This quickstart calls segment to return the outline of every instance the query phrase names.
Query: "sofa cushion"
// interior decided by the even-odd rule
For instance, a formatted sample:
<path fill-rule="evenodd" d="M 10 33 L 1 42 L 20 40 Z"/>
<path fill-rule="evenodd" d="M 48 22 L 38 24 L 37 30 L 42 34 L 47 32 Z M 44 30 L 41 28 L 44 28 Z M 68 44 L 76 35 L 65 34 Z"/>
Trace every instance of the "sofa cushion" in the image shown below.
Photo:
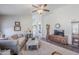
<path fill-rule="evenodd" d="M 13 35 L 10 37 L 14 39 L 14 40 L 18 39 L 18 35 L 16 34 L 14 35 Z"/>

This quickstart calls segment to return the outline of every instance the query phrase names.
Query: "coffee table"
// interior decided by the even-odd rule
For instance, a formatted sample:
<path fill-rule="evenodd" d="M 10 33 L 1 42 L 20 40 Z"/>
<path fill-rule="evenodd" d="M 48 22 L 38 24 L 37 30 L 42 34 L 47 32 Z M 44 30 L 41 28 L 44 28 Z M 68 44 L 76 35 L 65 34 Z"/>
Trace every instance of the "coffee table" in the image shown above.
<path fill-rule="evenodd" d="M 30 38 L 27 42 L 26 44 L 27 48 L 27 50 L 37 50 L 39 47 L 39 40 L 37 39 L 33 40 Z"/>

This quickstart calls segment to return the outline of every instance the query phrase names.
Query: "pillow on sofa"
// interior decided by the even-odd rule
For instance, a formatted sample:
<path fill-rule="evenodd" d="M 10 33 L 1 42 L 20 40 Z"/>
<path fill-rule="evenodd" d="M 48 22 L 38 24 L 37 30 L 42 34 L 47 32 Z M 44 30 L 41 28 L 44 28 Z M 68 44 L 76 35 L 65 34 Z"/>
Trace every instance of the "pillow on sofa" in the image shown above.
<path fill-rule="evenodd" d="M 21 46 L 25 40 L 25 37 L 20 37 L 22 38 L 18 38 L 17 41 L 18 45 Z"/>
<path fill-rule="evenodd" d="M 23 34 L 18 34 L 18 38 L 24 37 L 23 36 Z"/>
<path fill-rule="evenodd" d="M 13 35 L 10 37 L 14 40 L 18 39 L 18 35 L 16 34 L 14 35 Z"/>

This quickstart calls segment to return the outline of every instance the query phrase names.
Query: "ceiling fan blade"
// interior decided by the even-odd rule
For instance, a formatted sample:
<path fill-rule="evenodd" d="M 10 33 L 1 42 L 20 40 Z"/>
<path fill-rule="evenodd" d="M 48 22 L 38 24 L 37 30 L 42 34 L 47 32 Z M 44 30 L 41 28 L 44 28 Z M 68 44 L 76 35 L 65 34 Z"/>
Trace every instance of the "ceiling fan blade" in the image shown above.
<path fill-rule="evenodd" d="M 42 4 L 41 7 L 41 9 L 45 9 L 47 6 L 47 4 Z"/>
<path fill-rule="evenodd" d="M 44 11 L 50 12 L 49 11 L 51 10 L 44 9 Z"/>
<path fill-rule="evenodd" d="M 38 4 L 39 8 L 40 7 L 44 4 Z"/>
<path fill-rule="evenodd" d="M 48 4 L 44 4 L 44 7 L 48 6 L 46 5 Z"/>
<path fill-rule="evenodd" d="M 32 5 L 33 7 L 38 8 L 38 6 L 34 5 Z"/>
<path fill-rule="evenodd" d="M 33 10 L 35 11 L 31 11 L 33 12 L 37 12 L 37 10 Z"/>
<path fill-rule="evenodd" d="M 46 6 L 48 5 L 46 4 L 39 4 L 38 6 L 42 7 L 41 6 L 47 7 Z"/>

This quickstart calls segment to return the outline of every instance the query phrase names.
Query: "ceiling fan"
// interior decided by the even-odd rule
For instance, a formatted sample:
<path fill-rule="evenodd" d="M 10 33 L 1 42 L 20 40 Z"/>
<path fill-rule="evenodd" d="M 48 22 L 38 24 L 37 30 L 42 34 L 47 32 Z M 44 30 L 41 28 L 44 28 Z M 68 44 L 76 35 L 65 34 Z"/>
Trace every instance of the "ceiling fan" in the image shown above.
<path fill-rule="evenodd" d="M 34 10 L 31 12 L 35 13 L 33 12 L 39 12 L 37 13 L 42 14 L 44 12 L 48 12 L 50 11 L 46 8 L 47 6 L 47 4 L 39 4 L 35 5 L 31 5 L 34 7 Z"/>

